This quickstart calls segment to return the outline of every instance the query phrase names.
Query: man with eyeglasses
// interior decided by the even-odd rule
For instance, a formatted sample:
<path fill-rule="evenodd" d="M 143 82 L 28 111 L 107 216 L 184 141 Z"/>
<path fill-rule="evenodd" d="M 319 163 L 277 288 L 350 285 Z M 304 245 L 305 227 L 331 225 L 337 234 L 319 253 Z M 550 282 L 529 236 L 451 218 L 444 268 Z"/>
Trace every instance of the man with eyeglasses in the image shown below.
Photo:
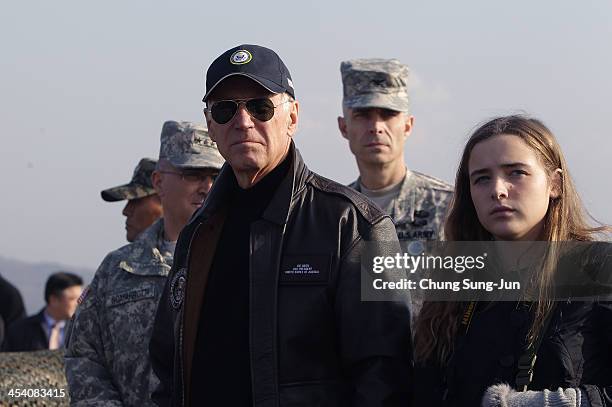
<path fill-rule="evenodd" d="M 72 405 L 81 406 L 102 405 L 151 406 L 150 393 L 158 384 L 149 364 L 148 345 L 152 330 L 156 308 L 173 261 L 173 255 L 178 235 L 194 212 L 202 205 L 224 161 L 203 126 L 188 122 L 169 121 L 163 124 L 159 159 L 152 175 L 152 184 L 162 204 L 164 216 L 147 229 L 132 243 L 108 254 L 98 269 L 91 284 L 81 297 L 80 304 L 70 325 L 66 347 L 65 364 Z"/>
<path fill-rule="evenodd" d="M 403 302 L 368 302 L 360 300 L 360 257 L 368 239 L 379 254 L 400 249 L 391 219 L 351 189 L 317 175 L 307 168 L 292 140 L 297 128 L 299 107 L 289 71 L 275 51 L 256 45 L 241 45 L 223 53 L 210 66 L 206 75 L 205 114 L 210 134 L 226 162 L 208 199 L 182 232 L 177 245 L 174 264 L 159 307 L 150 346 L 152 365 L 161 383 L 152 398 L 161 406 L 319 406 L 404 406 L 408 401 L 411 344 L 408 306 Z"/>
<path fill-rule="evenodd" d="M 125 217 L 126 241 L 131 242 L 154 222 L 162 216 L 162 209 L 161 202 L 152 183 L 152 174 L 157 164 L 157 160 L 146 158 L 142 158 L 139 162 L 134 170 L 132 178 L 129 183 L 106 189 L 100 192 L 102 199 L 108 202 L 113 202 L 127 200 L 122 212 Z"/>

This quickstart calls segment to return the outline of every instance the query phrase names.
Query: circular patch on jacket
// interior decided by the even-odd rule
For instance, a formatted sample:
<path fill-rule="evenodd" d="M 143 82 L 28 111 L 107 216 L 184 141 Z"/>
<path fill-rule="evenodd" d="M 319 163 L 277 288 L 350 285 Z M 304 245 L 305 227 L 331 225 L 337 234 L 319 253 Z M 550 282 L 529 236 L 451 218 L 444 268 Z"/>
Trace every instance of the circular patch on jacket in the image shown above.
<path fill-rule="evenodd" d="M 185 294 L 186 282 L 186 268 L 181 268 L 173 277 L 171 282 L 170 289 L 170 296 L 171 304 L 173 308 L 178 310 L 182 305 L 184 298 Z"/>
<path fill-rule="evenodd" d="M 240 65 L 249 63 L 252 59 L 252 55 L 249 51 L 245 50 L 237 50 L 231 55 L 230 59 L 230 63 L 236 65 Z"/>
<path fill-rule="evenodd" d="M 418 241 L 411 241 L 408 245 L 407 250 L 409 254 L 413 256 L 417 256 L 423 253 L 425 249 L 425 248 L 424 244 L 420 241 L 416 240 Z"/>

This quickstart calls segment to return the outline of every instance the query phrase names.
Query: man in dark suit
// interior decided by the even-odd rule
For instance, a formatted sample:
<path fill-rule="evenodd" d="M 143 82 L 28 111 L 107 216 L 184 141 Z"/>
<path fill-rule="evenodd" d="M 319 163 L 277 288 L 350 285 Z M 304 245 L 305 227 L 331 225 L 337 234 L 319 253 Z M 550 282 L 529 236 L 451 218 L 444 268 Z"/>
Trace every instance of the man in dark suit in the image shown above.
<path fill-rule="evenodd" d="M 5 341 L 2 346 L 4 351 L 15 352 L 48 349 L 57 349 L 63 346 L 65 326 L 66 322 L 70 319 L 76 308 L 78 299 L 82 291 L 83 280 L 73 273 L 59 272 L 51 275 L 46 282 L 45 291 L 46 306 L 37 314 L 16 322 L 10 326 L 6 333 Z"/>
<path fill-rule="evenodd" d="M 18 289 L 12 284 L 0 275 L 0 316 L 4 322 L 5 329 L 14 322 L 25 317 L 25 309 L 22 297 Z"/>
<path fill-rule="evenodd" d="M 2 345 L 4 337 L 5 328 L 4 325 L 4 321 L 2 317 L 2 315 L 0 315 L 0 345 Z"/>

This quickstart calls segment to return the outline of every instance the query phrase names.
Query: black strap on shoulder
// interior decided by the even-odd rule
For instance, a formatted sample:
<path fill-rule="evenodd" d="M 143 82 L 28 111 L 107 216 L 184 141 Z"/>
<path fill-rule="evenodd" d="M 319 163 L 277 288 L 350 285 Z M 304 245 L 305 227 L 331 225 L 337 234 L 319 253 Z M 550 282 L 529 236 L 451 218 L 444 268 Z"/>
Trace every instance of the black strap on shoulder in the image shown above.
<path fill-rule="evenodd" d="M 556 302 L 553 306 L 544 320 L 541 330 L 538 333 L 535 339 L 530 346 L 528 346 L 518 360 L 518 371 L 515 380 L 516 388 L 520 391 L 526 391 L 533 378 L 534 368 L 537 357 L 537 354 L 545 336 L 556 308 Z"/>

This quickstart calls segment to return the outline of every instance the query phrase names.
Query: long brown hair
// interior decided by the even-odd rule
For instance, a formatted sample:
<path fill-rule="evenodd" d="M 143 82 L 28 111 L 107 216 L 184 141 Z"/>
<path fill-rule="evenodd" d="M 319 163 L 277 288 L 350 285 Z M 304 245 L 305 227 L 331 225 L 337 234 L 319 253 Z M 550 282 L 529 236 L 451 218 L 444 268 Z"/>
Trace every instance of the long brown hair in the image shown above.
<path fill-rule="evenodd" d="M 594 240 L 596 234 L 608 230 L 605 226 L 591 227 L 586 220 L 590 217 L 586 212 L 569 174 L 566 161 L 558 143 L 550 130 L 540 120 L 520 115 L 513 115 L 493 119 L 480 126 L 467 141 L 456 175 L 454 196 L 450 206 L 444 230 L 447 241 L 469 241 L 490 240 L 494 238 L 479 222 L 471 196 L 468 165 L 471 153 L 475 145 L 487 139 L 501 134 L 518 136 L 535 152 L 549 177 L 556 170 L 561 169 L 559 197 L 550 199 L 548 209 L 543 222 L 543 230 L 539 240 L 548 241 L 587 241 Z M 453 349 L 454 339 L 458 331 L 461 314 L 466 304 L 455 302 L 425 302 L 416 322 L 415 331 L 415 361 L 420 362 L 431 361 L 444 366 Z M 553 253 L 548 253 L 543 262 L 538 278 L 538 300 L 535 305 L 534 321 L 528 335 L 528 342 L 533 341 L 552 307 L 552 301 L 550 291 L 552 276 L 556 268 L 556 258 Z"/>

